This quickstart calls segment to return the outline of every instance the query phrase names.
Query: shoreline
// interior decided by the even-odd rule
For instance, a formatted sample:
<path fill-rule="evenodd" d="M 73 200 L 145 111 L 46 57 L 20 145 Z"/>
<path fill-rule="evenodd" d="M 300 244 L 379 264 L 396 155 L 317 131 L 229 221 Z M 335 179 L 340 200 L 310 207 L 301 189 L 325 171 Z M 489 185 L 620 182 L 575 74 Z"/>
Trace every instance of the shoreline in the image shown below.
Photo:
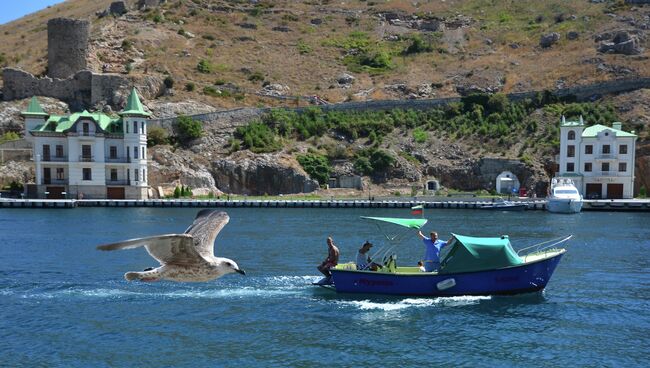
<path fill-rule="evenodd" d="M 421 199 L 377 199 L 373 200 L 361 199 L 300 200 L 284 200 L 208 199 L 156 199 L 146 200 L 66 199 L 9 199 L 1 198 L 0 203 L 0 208 L 66 208 L 89 207 L 154 207 L 179 208 L 183 207 L 206 208 L 342 208 L 409 208 L 416 205 L 421 205 L 427 209 L 473 209 L 480 210 L 482 205 L 491 204 L 491 200 L 486 200 L 477 198 L 465 199 Z M 584 200 L 583 211 L 621 211 L 650 212 L 650 199 L 619 199 L 615 200 Z M 525 210 L 544 211 L 547 203 L 547 199 L 514 199 L 518 203 L 523 203 L 527 205 Z"/>

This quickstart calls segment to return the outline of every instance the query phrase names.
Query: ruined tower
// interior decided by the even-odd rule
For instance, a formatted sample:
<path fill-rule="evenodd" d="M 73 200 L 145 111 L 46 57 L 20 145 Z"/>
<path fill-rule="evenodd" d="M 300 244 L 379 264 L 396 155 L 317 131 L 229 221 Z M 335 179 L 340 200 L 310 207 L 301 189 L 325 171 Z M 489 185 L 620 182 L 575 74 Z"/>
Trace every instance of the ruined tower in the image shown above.
<path fill-rule="evenodd" d="M 81 70 L 86 69 L 86 59 L 88 48 L 88 44 L 90 23 L 84 20 L 65 18 L 55 18 L 49 20 L 47 25 L 48 29 L 48 76 L 55 78 L 66 78 Z"/>

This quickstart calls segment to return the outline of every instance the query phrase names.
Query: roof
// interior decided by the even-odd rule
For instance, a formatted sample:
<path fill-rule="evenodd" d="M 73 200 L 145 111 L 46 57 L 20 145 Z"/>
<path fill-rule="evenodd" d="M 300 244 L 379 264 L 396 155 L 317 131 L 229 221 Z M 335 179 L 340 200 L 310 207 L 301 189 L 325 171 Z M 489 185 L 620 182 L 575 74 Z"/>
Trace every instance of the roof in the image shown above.
<path fill-rule="evenodd" d="M 585 129 L 582 133 L 582 138 L 591 137 L 595 137 L 602 131 L 607 129 L 608 130 L 615 132 L 617 137 L 636 137 L 636 135 L 628 132 L 610 127 L 604 126 L 605 125 L 596 124 Z"/>
<path fill-rule="evenodd" d="M 391 223 L 397 225 L 410 228 L 419 229 L 426 224 L 427 220 L 425 219 L 401 218 L 374 217 L 368 217 L 362 216 L 361 218 L 375 221 Z"/>
<path fill-rule="evenodd" d="M 126 115 L 124 114 L 133 115 L 137 115 L 150 116 L 150 114 L 145 111 L 141 103 L 137 92 L 135 88 L 132 88 L 131 92 L 128 98 L 126 108 L 119 114 Z"/>
<path fill-rule="evenodd" d="M 496 269 L 514 266 L 524 263 L 513 249 L 507 236 L 495 237 L 474 237 L 452 234 L 455 238 L 450 245 L 451 248 L 442 260 L 440 273 L 444 274 L 448 273 L 471 272 Z"/>
<path fill-rule="evenodd" d="M 58 132 L 62 133 L 69 129 L 80 119 L 89 119 L 94 121 L 103 131 L 112 132 L 122 132 L 122 119 L 119 117 L 114 117 L 101 113 L 91 113 L 85 110 L 83 112 L 74 114 L 67 116 L 58 116 L 54 115 L 50 116 L 44 124 L 36 127 L 33 131 L 40 132 Z M 115 129 L 111 127 L 115 125 Z"/>
<path fill-rule="evenodd" d="M 40 105 L 36 96 L 33 96 L 30 100 L 29 104 L 26 111 L 21 112 L 22 115 L 39 116 L 48 116 L 48 114 L 44 112 L 44 111 Z"/>

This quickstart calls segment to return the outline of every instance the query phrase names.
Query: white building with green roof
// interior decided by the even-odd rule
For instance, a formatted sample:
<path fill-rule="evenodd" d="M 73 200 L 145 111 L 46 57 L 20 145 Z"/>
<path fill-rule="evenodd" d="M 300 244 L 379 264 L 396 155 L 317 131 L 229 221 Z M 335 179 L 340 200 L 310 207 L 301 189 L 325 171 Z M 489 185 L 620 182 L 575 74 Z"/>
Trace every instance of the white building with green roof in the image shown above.
<path fill-rule="evenodd" d="M 597 124 L 587 127 L 581 116 L 578 121 L 567 121 L 563 115 L 560 126 L 560 142 L 559 171 L 555 176 L 570 178 L 574 181 L 576 187 L 585 198 L 590 199 L 600 198 L 605 199 L 633 198 L 636 134 L 622 131 L 622 123 L 614 122 L 611 127 Z"/>
<path fill-rule="evenodd" d="M 85 111 L 65 116 L 48 115 L 41 107 L 36 97 L 32 97 L 27 110 L 21 113 L 25 119 L 25 139 L 33 143 L 36 179 L 35 185 L 28 186 L 28 196 L 33 198 L 144 199 L 148 198 L 147 169 L 147 119 L 150 115 L 143 108 L 136 90 L 132 89 L 125 109 L 116 116 Z"/>

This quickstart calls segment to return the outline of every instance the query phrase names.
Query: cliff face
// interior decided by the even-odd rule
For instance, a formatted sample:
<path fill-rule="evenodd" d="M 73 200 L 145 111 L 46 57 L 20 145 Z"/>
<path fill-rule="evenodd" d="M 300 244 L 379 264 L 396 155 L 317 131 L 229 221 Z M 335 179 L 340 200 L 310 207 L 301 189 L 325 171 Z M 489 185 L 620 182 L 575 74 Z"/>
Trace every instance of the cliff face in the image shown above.
<path fill-rule="evenodd" d="M 211 172 L 218 187 L 225 192 L 238 194 L 253 195 L 274 195 L 296 193 L 311 193 L 319 188 L 318 182 L 310 178 L 292 157 L 284 154 L 271 154 L 255 155 L 249 152 L 239 152 L 229 157 L 212 162 Z"/>

